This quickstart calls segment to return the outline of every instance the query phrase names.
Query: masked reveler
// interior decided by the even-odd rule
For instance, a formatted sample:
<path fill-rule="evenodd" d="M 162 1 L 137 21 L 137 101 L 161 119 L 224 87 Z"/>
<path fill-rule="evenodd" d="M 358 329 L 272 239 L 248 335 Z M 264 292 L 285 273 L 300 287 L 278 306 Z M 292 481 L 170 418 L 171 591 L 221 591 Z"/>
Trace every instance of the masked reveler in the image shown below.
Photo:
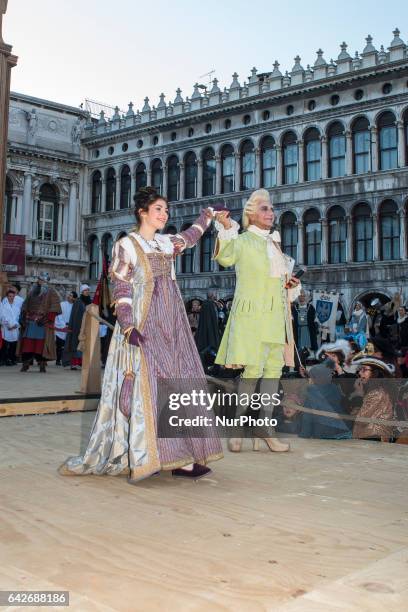
<path fill-rule="evenodd" d="M 166 200 L 150 186 L 140 190 L 135 197 L 135 214 L 138 227 L 115 244 L 111 267 L 111 274 L 117 319 L 111 342 L 104 374 L 100 403 L 87 448 L 83 456 L 68 459 L 59 470 L 61 475 L 106 474 L 128 474 L 131 481 L 137 481 L 162 470 L 172 470 L 174 476 L 197 479 L 211 472 L 206 463 L 223 457 L 220 440 L 214 433 L 207 430 L 193 436 L 187 426 L 184 437 L 160 437 L 159 432 L 160 417 L 158 391 L 158 380 L 199 379 L 205 384 L 205 376 L 190 327 L 174 271 L 174 256 L 197 243 L 211 222 L 212 212 L 204 210 L 190 228 L 174 236 L 155 232 L 164 228 L 168 220 L 168 205 Z M 206 416 L 209 410 L 203 409 Z"/>
<path fill-rule="evenodd" d="M 248 394 L 261 378 L 260 391 L 271 394 L 277 391 L 283 365 L 294 366 L 294 346 L 290 304 L 300 293 L 299 280 L 292 275 L 294 260 L 281 252 L 279 232 L 271 232 L 275 217 L 269 193 L 265 188 L 253 192 L 245 205 L 243 215 L 243 234 L 238 234 L 239 224 L 229 218 L 229 212 L 218 212 L 215 223 L 218 234 L 214 258 L 224 267 L 235 266 L 236 276 L 236 288 L 230 314 L 216 359 L 216 363 L 233 368 L 244 368 L 238 394 Z M 263 438 L 271 451 L 288 451 L 290 446 L 270 436 L 273 431 L 254 429 L 254 449 L 257 449 L 257 438 Z M 242 438 L 233 438 L 229 440 L 230 451 L 241 451 Z"/>
<path fill-rule="evenodd" d="M 22 306 L 20 318 L 22 331 L 20 351 L 23 363 L 21 371 L 27 372 L 35 357 L 40 367 L 40 372 L 45 372 L 47 361 L 56 359 L 56 345 L 54 323 L 56 316 L 61 313 L 60 299 L 56 291 L 49 284 L 50 278 L 48 272 L 42 272 L 38 276 Z"/>

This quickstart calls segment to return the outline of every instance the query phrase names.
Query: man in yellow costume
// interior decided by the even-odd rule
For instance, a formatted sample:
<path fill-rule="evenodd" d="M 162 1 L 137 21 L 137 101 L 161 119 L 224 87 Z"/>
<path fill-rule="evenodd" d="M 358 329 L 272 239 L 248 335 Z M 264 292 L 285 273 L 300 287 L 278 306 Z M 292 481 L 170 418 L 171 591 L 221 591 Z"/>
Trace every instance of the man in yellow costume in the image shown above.
<path fill-rule="evenodd" d="M 229 318 L 215 362 L 231 368 L 244 368 L 240 390 L 252 387 L 252 392 L 260 378 L 260 392 L 276 392 L 283 365 L 294 366 L 294 346 L 290 304 L 300 293 L 300 282 L 293 274 L 294 260 L 281 252 L 279 232 L 271 232 L 275 216 L 269 192 L 263 188 L 253 192 L 246 203 L 243 213 L 243 234 L 238 234 L 239 224 L 230 218 L 228 212 L 217 212 L 215 226 L 218 232 L 214 258 L 224 267 L 235 266 L 236 278 L 236 288 Z M 257 442 L 259 437 L 265 441 L 271 451 L 281 452 L 289 450 L 289 446 L 270 436 L 255 431 L 254 450 L 258 449 Z M 228 445 L 231 451 L 241 451 L 242 438 L 231 438 Z"/>

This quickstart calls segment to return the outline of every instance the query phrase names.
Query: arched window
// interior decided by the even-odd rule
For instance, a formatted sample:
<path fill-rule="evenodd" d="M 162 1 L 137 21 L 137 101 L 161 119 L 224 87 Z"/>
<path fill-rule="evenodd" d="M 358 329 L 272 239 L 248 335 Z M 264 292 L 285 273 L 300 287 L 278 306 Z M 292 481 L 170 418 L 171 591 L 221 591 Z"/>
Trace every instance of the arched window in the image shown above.
<path fill-rule="evenodd" d="M 276 186 L 276 170 L 277 160 L 275 142 L 271 136 L 266 136 L 261 143 L 261 156 L 262 186 L 265 188 L 270 188 Z"/>
<path fill-rule="evenodd" d="M 353 172 L 357 174 L 367 173 L 370 169 L 370 151 L 371 153 L 369 123 L 365 117 L 359 117 L 354 123 L 352 128 L 353 146 Z"/>
<path fill-rule="evenodd" d="M 304 137 L 305 151 L 305 181 L 313 181 L 321 179 L 321 144 L 319 131 L 315 128 L 309 128 L 305 133 Z"/>
<path fill-rule="evenodd" d="M 255 183 L 255 154 L 254 145 L 251 140 L 245 140 L 241 147 L 241 189 L 245 190 L 253 188 Z"/>
<path fill-rule="evenodd" d="M 106 187 L 106 211 L 110 211 L 115 209 L 116 189 L 116 174 L 114 168 L 110 168 L 107 170 Z"/>
<path fill-rule="evenodd" d="M 329 177 L 331 178 L 345 176 L 345 165 L 346 145 L 343 125 L 339 122 L 335 122 L 330 125 L 328 132 L 329 165 Z"/>
<path fill-rule="evenodd" d="M 109 233 L 103 235 L 101 242 L 102 248 L 102 253 L 104 260 L 107 263 L 108 267 L 111 262 L 113 245 L 113 239 L 111 234 Z"/>
<path fill-rule="evenodd" d="M 58 241 L 58 200 L 55 186 L 47 183 L 43 185 L 40 190 L 40 200 L 37 209 L 37 236 L 39 240 L 54 241 Z"/>
<path fill-rule="evenodd" d="M 298 146 L 295 133 L 291 132 L 287 132 L 284 136 L 282 142 L 283 168 L 283 184 L 295 184 L 298 180 Z"/>
<path fill-rule="evenodd" d="M 329 250 L 329 263 L 335 264 L 346 262 L 346 251 L 347 229 L 347 223 L 344 209 L 339 206 L 334 206 L 329 210 L 328 217 L 328 228 Z"/>
<path fill-rule="evenodd" d="M 184 195 L 185 199 L 195 198 L 197 194 L 197 161 L 196 156 L 194 152 L 188 152 L 185 157 L 184 161 L 185 165 L 185 191 Z"/>
<path fill-rule="evenodd" d="M 295 259 L 297 258 L 298 229 L 295 215 L 291 212 L 287 212 L 282 215 L 281 222 L 281 231 L 282 249 L 284 253 L 290 256 Z"/>
<path fill-rule="evenodd" d="M 162 163 L 160 159 L 155 159 L 152 163 L 151 169 L 152 171 L 152 185 L 158 193 L 162 194 L 163 180 L 163 176 Z"/>
<path fill-rule="evenodd" d="M 179 198 L 179 165 L 177 156 L 174 155 L 168 158 L 167 163 L 168 182 L 167 187 L 167 196 L 169 201 L 177 201 Z"/>
<path fill-rule="evenodd" d="M 206 148 L 203 154 L 203 196 L 210 196 L 215 194 L 216 180 L 216 163 L 214 150 L 211 148 Z"/>
<path fill-rule="evenodd" d="M 320 217 L 319 212 L 315 209 L 311 209 L 306 212 L 304 218 L 305 242 L 306 265 L 317 265 L 321 264 L 321 243 L 322 237 Z"/>
<path fill-rule="evenodd" d="M 381 114 L 378 120 L 378 133 L 379 155 L 379 164 L 380 170 L 387 170 L 399 167 L 398 166 L 397 129 L 395 115 L 391 112 L 388 111 Z"/>
<path fill-rule="evenodd" d="M 383 260 L 398 260 L 400 257 L 400 222 L 397 204 L 392 200 L 386 200 L 381 204 L 379 217 L 380 231 L 380 258 Z"/>
<path fill-rule="evenodd" d="M 361 203 L 354 208 L 353 213 L 354 243 L 354 257 L 355 261 L 360 262 L 371 261 L 373 258 L 373 222 L 370 208 L 367 204 Z"/>
<path fill-rule="evenodd" d="M 89 270 L 89 279 L 93 280 L 97 280 L 99 276 L 99 242 L 97 236 L 91 236 L 89 240 L 89 253 L 90 257 Z"/>
<path fill-rule="evenodd" d="M 12 210 L 13 194 L 13 186 L 12 182 L 9 177 L 6 177 L 5 200 L 5 209 L 4 214 L 5 212 L 4 227 L 4 233 L 10 233 L 11 229 Z"/>
<path fill-rule="evenodd" d="M 123 231 L 122 231 L 120 232 L 119 232 L 116 238 L 116 241 L 120 240 L 122 238 L 127 236 L 127 232 Z"/>
<path fill-rule="evenodd" d="M 131 179 L 130 169 L 128 165 L 124 165 L 121 171 L 121 182 L 120 205 L 121 209 L 129 208 L 130 206 Z"/>
<path fill-rule="evenodd" d="M 223 147 L 221 151 L 222 177 L 222 193 L 230 193 L 234 191 L 234 174 L 235 166 L 234 151 L 232 146 L 228 144 Z"/>
<path fill-rule="evenodd" d="M 408 108 L 404 113 L 403 117 L 404 131 L 405 145 L 404 150 L 405 158 L 403 161 L 403 165 L 407 166 L 408 164 Z"/>
<path fill-rule="evenodd" d="M 102 185 L 102 181 L 101 172 L 97 170 L 93 173 L 92 178 L 92 185 L 91 208 L 91 213 L 97 213 L 101 211 L 101 203 Z"/>
<path fill-rule="evenodd" d="M 189 274 L 193 273 L 194 269 L 194 263 L 195 247 L 188 249 L 182 252 L 181 261 L 181 272 L 184 273 Z M 182 227 L 182 231 L 183 231 L 189 228 L 192 224 L 186 224 Z"/>
<path fill-rule="evenodd" d="M 140 190 L 141 188 L 146 186 L 147 184 L 147 173 L 145 163 L 141 162 L 137 165 L 136 170 L 136 191 Z"/>
<path fill-rule="evenodd" d="M 214 245 L 215 241 L 213 232 L 207 231 L 203 236 L 200 243 L 201 248 L 200 257 L 200 272 L 211 272 L 211 264 L 212 254 L 214 249 Z"/>

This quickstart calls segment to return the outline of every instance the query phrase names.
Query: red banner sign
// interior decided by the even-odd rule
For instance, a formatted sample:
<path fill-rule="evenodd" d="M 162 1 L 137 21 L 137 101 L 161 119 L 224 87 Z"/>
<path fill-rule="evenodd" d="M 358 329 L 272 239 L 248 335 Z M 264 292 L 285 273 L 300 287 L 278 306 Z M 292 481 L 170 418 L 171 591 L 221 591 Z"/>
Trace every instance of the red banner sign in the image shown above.
<path fill-rule="evenodd" d="M 3 263 L 1 267 L 3 271 L 7 272 L 10 276 L 17 275 L 25 275 L 26 239 L 25 235 L 4 234 L 3 241 Z"/>

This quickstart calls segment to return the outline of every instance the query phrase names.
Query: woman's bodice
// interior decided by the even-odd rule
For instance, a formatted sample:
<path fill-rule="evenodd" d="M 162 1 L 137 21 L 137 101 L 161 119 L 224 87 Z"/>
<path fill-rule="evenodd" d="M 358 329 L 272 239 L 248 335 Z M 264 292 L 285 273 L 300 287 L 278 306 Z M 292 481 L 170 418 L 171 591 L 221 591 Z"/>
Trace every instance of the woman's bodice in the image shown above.
<path fill-rule="evenodd" d="M 153 276 L 154 278 L 163 277 L 167 277 L 171 278 L 173 255 L 156 252 L 151 253 L 147 253 L 145 254 L 149 262 Z"/>

